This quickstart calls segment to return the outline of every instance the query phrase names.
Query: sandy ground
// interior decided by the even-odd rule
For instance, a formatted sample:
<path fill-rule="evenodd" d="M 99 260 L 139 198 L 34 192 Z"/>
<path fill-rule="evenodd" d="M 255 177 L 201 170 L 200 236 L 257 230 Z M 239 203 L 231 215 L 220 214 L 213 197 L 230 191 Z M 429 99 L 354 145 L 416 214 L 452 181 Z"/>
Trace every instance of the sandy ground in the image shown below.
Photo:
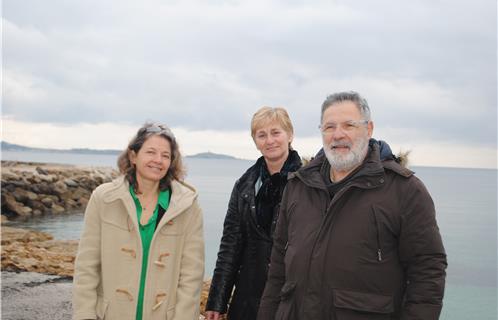
<path fill-rule="evenodd" d="M 29 272 L 14 273 L 16 272 L 1 272 L 1 319 L 4 320 L 70 320 L 72 312 L 71 303 L 71 297 L 72 279 Z"/>

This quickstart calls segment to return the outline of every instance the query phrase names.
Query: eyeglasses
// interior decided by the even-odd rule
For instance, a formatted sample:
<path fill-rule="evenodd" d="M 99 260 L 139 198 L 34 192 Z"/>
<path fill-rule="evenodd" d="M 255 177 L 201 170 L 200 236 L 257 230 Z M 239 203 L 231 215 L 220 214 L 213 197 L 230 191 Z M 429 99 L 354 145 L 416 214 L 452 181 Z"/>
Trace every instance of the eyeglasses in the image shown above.
<path fill-rule="evenodd" d="M 162 134 L 166 135 L 168 137 L 173 140 L 175 140 L 175 137 L 171 130 L 167 127 L 165 127 L 159 124 L 151 124 L 153 125 L 144 128 L 142 129 L 146 132 L 144 133 Z"/>
<path fill-rule="evenodd" d="M 356 121 L 354 120 L 351 120 L 343 122 L 339 123 L 335 123 L 333 122 L 322 124 L 324 125 L 319 125 L 319 128 L 322 133 L 322 134 L 326 135 L 334 133 L 339 128 L 344 132 L 348 133 L 353 131 L 357 129 L 362 125 L 368 124 L 369 120 L 360 120 Z"/>

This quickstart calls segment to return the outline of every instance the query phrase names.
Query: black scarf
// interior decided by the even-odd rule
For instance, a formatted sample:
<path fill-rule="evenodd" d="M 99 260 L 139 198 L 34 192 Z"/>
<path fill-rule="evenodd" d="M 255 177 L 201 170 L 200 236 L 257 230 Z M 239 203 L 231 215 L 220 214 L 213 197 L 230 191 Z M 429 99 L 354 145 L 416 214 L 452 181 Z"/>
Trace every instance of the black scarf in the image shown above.
<path fill-rule="evenodd" d="M 278 207 L 282 198 L 282 194 L 287 182 L 287 177 L 289 172 L 293 172 L 297 170 L 301 167 L 301 160 L 299 154 L 294 150 L 290 150 L 289 155 L 280 171 L 272 175 L 271 176 L 263 157 L 258 160 L 260 171 L 259 178 L 262 184 L 257 193 L 256 198 L 256 207 L 257 223 L 267 234 L 271 235 L 271 228 L 274 217 L 277 213 Z"/>

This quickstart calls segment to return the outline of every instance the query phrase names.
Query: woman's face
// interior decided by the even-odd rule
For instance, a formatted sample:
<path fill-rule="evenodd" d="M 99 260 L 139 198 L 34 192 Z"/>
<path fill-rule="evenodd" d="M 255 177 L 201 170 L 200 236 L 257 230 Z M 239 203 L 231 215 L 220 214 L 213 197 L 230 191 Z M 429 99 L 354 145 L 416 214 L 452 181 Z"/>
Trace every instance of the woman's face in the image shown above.
<path fill-rule="evenodd" d="M 279 123 L 275 121 L 268 124 L 256 130 L 254 137 L 254 140 L 257 148 L 263 156 L 267 161 L 277 161 L 283 159 L 287 159 L 289 152 L 289 145 L 292 141 L 293 137 L 283 129 Z"/>
<path fill-rule="evenodd" d="M 135 165 L 136 169 L 137 180 L 146 180 L 154 182 L 158 182 L 166 175 L 171 164 L 171 146 L 169 141 L 163 137 L 158 135 L 153 135 L 146 139 L 138 153 L 131 151 L 129 156 L 131 163 Z"/>

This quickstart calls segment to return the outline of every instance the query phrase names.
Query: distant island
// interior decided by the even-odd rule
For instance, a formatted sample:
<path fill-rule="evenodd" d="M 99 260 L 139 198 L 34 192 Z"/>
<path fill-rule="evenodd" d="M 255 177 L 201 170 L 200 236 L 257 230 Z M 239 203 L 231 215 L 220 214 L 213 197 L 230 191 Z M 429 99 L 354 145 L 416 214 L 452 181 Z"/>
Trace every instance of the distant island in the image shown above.
<path fill-rule="evenodd" d="M 61 153 L 84 154 L 109 155 L 118 155 L 123 151 L 119 150 L 106 149 L 102 150 L 84 148 L 62 149 L 38 148 L 29 147 L 16 144 L 9 143 L 1 140 L 1 147 L 2 151 L 10 151 L 33 152 L 40 152 Z M 185 156 L 188 158 L 192 158 L 215 159 L 232 159 L 234 160 L 239 159 L 229 155 L 213 153 L 208 151 L 192 155 Z"/>
<path fill-rule="evenodd" d="M 213 159 L 228 159 L 237 160 L 239 159 L 229 155 L 220 154 L 209 152 L 202 152 L 204 153 L 200 153 L 193 155 L 186 156 L 186 158 L 194 158 Z"/>
<path fill-rule="evenodd" d="M 12 151 L 35 152 L 39 152 L 62 153 L 85 154 L 115 155 L 121 154 L 121 150 L 116 150 L 108 149 L 100 150 L 84 148 L 62 149 L 40 148 L 27 147 L 25 146 L 14 144 L 3 141 L 1 141 L 1 147 L 2 151 Z"/>

